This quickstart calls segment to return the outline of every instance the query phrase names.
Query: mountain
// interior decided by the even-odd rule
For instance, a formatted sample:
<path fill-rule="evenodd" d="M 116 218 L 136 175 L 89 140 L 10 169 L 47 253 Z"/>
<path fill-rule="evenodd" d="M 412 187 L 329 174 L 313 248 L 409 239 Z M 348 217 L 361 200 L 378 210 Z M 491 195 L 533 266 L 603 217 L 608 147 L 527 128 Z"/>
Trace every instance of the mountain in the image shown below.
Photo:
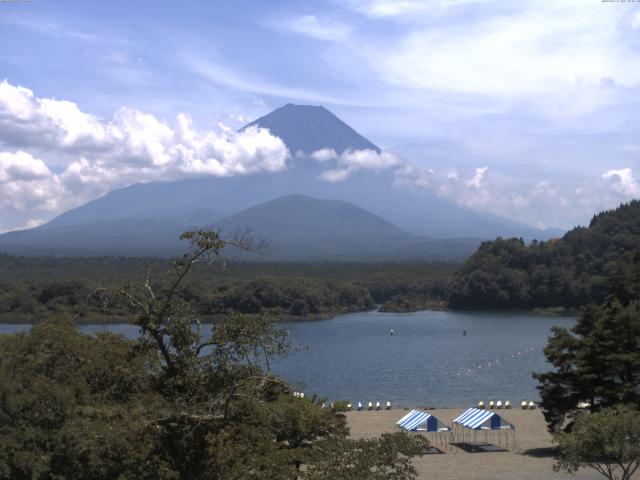
<path fill-rule="evenodd" d="M 508 309 L 561 307 L 574 309 L 593 302 L 601 304 L 610 294 L 624 303 L 640 295 L 640 201 L 635 200 L 614 210 L 600 213 L 594 216 L 588 227 L 577 227 L 567 233 L 560 239 L 527 245 L 517 239 L 500 239 L 484 243 L 457 271 L 449 288 L 449 307 L 461 309 Z"/>
<path fill-rule="evenodd" d="M 272 134 L 281 138 L 292 153 L 301 152 L 309 154 L 317 150 L 328 148 L 334 149 L 338 154 L 348 149 L 359 150 L 369 149 L 380 152 L 379 148 L 325 108 L 321 106 L 315 106 L 287 104 L 258 119 L 243 128 L 254 126 L 269 129 Z"/>
<path fill-rule="evenodd" d="M 230 177 L 205 177 L 178 181 L 137 184 L 113 191 L 103 197 L 66 212 L 46 224 L 34 229 L 0 235 L 0 251 L 28 254 L 82 255 L 105 254 L 136 255 L 142 254 L 163 255 L 175 251 L 177 232 L 195 226 L 208 226 L 250 208 L 287 195 L 302 193 L 311 197 L 347 202 L 367 211 L 416 236 L 441 239 L 454 238 L 492 239 L 498 236 L 546 239 L 557 235 L 496 215 L 464 207 L 439 197 L 428 191 L 396 186 L 392 171 L 357 171 L 347 181 L 331 183 L 319 180 L 320 174 L 329 167 L 323 162 L 317 162 L 307 156 L 294 155 L 285 171 Z M 287 105 L 253 122 L 281 136 L 291 151 L 331 148 L 339 152 L 345 149 L 378 148 L 323 107 Z M 405 256 L 415 254 L 424 259 L 424 251 L 415 251 L 406 246 Z M 446 242 L 441 242 L 442 253 L 448 251 Z M 438 243 L 430 242 L 429 249 L 435 249 Z M 441 253 L 429 250 L 437 256 Z"/>
<path fill-rule="evenodd" d="M 256 238 L 268 240 L 269 244 L 266 254 L 268 258 L 281 260 L 312 259 L 354 259 L 367 260 L 420 258 L 434 260 L 458 260 L 469 256 L 480 241 L 451 240 L 444 242 L 414 235 L 367 211 L 347 202 L 332 200 L 320 200 L 297 194 L 280 198 L 249 208 L 216 223 L 216 227 L 229 232 L 249 226 Z"/>
<path fill-rule="evenodd" d="M 232 235 L 237 230 L 250 230 L 252 237 L 268 244 L 263 258 L 271 260 L 395 260 L 418 259 L 444 261 L 461 260 L 469 256 L 481 241 L 468 239 L 452 240 L 435 240 L 412 234 L 365 210 L 344 201 L 316 199 L 297 194 L 283 197 L 254 206 L 217 221 L 203 213 L 198 222 Z M 197 226 L 189 216 L 180 222 L 165 218 L 142 220 L 133 218 L 74 225 L 51 226 L 14 232 L 0 236 L 0 250 L 16 254 L 67 255 L 89 256 L 96 255 L 175 256 L 186 247 L 177 239 L 183 231 Z M 232 251 L 234 256 L 242 252 Z M 247 258 L 255 258 L 251 253 Z"/>

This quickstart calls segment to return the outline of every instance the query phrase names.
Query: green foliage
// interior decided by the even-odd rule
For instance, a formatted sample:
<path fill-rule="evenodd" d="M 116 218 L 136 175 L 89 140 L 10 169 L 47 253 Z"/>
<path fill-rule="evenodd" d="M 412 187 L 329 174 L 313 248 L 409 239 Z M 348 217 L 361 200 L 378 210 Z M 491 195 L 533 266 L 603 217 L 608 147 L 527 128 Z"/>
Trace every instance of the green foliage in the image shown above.
<path fill-rule="evenodd" d="M 205 265 L 196 265 L 181 284 L 177 293 L 205 322 L 229 312 L 268 316 L 273 320 L 323 318 L 347 312 L 369 310 L 392 299 L 426 299 L 430 302 L 442 301 L 454 264 L 362 263 L 332 262 L 302 263 L 244 262 L 227 263 L 224 269 L 209 268 Z M 145 282 L 144 272 L 149 270 L 154 288 L 162 291 L 163 285 L 157 274 L 172 267 L 170 262 L 156 259 L 86 258 L 44 258 L 14 257 L 0 254 L 0 323 L 32 323 L 51 315 L 66 314 L 81 323 L 132 322 L 136 311 L 123 301 L 112 303 L 107 314 L 101 302 L 93 293 L 98 287 L 134 279 L 139 283 Z M 393 301 L 384 308 L 393 308 Z"/>
<path fill-rule="evenodd" d="M 514 309 L 540 307 L 555 307 L 578 308 L 592 302 L 601 303 L 610 295 L 626 303 L 640 295 L 640 201 L 633 201 L 617 208 L 594 216 L 588 228 L 578 227 L 569 232 L 561 239 L 527 245 L 520 239 L 500 239 L 483 243 L 475 254 L 470 257 L 454 275 L 448 290 L 448 300 L 450 308 L 467 309 Z"/>
<path fill-rule="evenodd" d="M 232 311 L 253 314 L 267 313 L 273 318 L 308 317 L 373 309 L 374 303 L 367 289 L 342 281 L 295 278 L 262 277 L 247 283 L 239 284 L 229 287 L 225 285 L 201 310 L 205 314 L 213 314 Z"/>
<path fill-rule="evenodd" d="M 597 413 L 591 414 L 584 413 L 579 415 L 571 432 L 556 434 L 555 441 L 559 444 L 560 458 L 555 467 L 556 470 L 566 470 L 571 473 L 581 468 L 592 468 L 609 480 L 629 480 L 640 466 L 640 412 L 635 409 L 618 407 L 603 410 Z"/>
<path fill-rule="evenodd" d="M 40 323 L 27 332 L 0 338 L 0 478 L 50 478 L 54 473 L 62 478 L 95 479 L 113 479 L 125 472 L 138 478 L 163 478 L 159 472 L 165 468 L 164 461 L 156 456 L 145 439 L 156 434 L 150 426 L 150 412 L 163 408 L 164 400 L 154 391 L 155 375 L 160 367 L 153 356 L 143 353 L 124 338 L 104 332 L 93 337 L 81 335 L 69 321 L 53 320 Z"/>
<path fill-rule="evenodd" d="M 410 436 L 405 433 L 398 433 L 392 434 L 386 433 L 379 439 L 365 439 L 355 440 L 337 436 L 328 438 L 316 444 L 314 448 L 309 451 L 308 457 L 309 465 L 302 473 L 301 478 L 305 480 L 389 480 L 416 479 L 416 470 L 410 462 L 411 457 L 423 454 L 428 447 L 428 441 L 422 436 Z"/>
<path fill-rule="evenodd" d="M 113 334 L 82 335 L 75 324 L 67 320 L 45 320 L 24 333 L 0 337 L 0 478 L 23 479 L 254 479 L 289 479 L 329 471 L 331 462 L 348 461 L 335 471 L 344 473 L 334 478 L 362 478 L 367 470 L 372 478 L 410 479 L 416 476 L 408 457 L 419 453 L 416 441 L 393 436 L 370 441 L 349 441 L 344 418 L 308 399 L 293 397 L 286 384 L 263 370 L 270 357 L 287 351 L 286 334 L 261 317 L 248 317 L 235 314 L 219 318 L 206 328 L 200 325 L 182 286 L 195 267 L 220 258 L 220 251 L 227 245 L 251 249 L 242 239 L 221 239 L 216 232 L 196 231 L 184 235 L 192 247 L 160 281 L 128 282 L 100 292 L 108 305 L 129 306 L 142 333 L 135 342 Z M 342 454 L 329 459 L 323 454 L 335 444 L 345 446 Z M 68 289 L 53 289 L 68 296 Z"/>
<path fill-rule="evenodd" d="M 397 294 L 382 304 L 379 309 L 382 312 L 394 312 L 403 313 L 429 309 L 436 310 L 442 310 L 446 309 L 446 304 L 444 301 L 431 299 L 418 293 Z"/>
<path fill-rule="evenodd" d="M 553 371 L 533 375 L 541 382 L 539 387 L 547 421 L 552 430 L 560 427 L 576 413 L 579 402 L 589 402 L 593 412 L 602 407 L 622 404 L 632 404 L 640 406 L 640 302 L 633 302 L 625 307 L 619 301 L 614 301 L 609 305 L 587 307 L 583 316 L 571 330 L 555 327 L 545 352 L 547 359 L 554 367 Z"/>

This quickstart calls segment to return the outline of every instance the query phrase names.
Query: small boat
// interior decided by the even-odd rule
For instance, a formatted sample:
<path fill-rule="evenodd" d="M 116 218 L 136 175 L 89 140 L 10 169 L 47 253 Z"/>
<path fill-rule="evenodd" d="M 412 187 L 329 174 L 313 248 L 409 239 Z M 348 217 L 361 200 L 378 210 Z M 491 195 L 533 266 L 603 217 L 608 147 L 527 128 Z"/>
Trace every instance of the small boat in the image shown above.
<path fill-rule="evenodd" d="M 390 329 L 389 332 L 389 333 L 391 336 L 395 335 L 395 333 L 394 329 Z"/>

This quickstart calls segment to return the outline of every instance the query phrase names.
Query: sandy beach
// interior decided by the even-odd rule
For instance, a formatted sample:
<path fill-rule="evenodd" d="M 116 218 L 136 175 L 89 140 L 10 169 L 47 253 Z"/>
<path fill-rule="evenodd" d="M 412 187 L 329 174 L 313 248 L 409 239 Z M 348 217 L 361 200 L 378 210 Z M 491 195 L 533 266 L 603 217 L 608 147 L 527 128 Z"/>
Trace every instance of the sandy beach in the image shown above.
<path fill-rule="evenodd" d="M 497 411 L 504 419 L 516 426 L 516 448 L 509 451 L 479 452 L 469 453 L 456 446 L 445 448 L 443 454 L 429 454 L 413 460 L 421 479 L 446 480 L 463 480 L 517 479 L 530 480 L 565 479 L 593 479 L 602 478 L 596 473 L 589 470 L 582 470 L 576 474 L 557 473 L 552 470 L 554 462 L 551 437 L 547 430 L 542 412 L 538 410 L 509 409 Z M 347 420 L 353 438 L 375 437 L 385 432 L 394 432 L 394 423 L 406 414 L 408 410 L 399 409 L 386 411 L 377 411 L 347 412 Z M 465 409 L 435 409 L 428 411 L 450 427 L 453 419 Z"/>

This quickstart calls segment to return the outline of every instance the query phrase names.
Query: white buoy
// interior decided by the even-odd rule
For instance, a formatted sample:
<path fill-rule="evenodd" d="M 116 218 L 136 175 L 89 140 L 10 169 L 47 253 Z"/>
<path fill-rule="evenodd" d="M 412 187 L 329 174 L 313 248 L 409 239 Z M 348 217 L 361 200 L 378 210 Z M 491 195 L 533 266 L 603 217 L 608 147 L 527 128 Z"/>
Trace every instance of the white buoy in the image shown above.
<path fill-rule="evenodd" d="M 485 409 L 485 405 L 484 401 L 480 400 L 482 401 L 479 401 L 478 406 L 479 409 Z"/>
<path fill-rule="evenodd" d="M 389 410 L 391 409 L 391 403 L 392 402 L 388 401 L 386 403 L 386 409 Z"/>
<path fill-rule="evenodd" d="M 373 408 L 373 404 L 370 400 L 368 403 L 368 410 L 372 410 Z"/>
<path fill-rule="evenodd" d="M 498 409 L 502 409 L 503 406 L 502 401 L 498 400 L 496 404 L 496 408 Z"/>
<path fill-rule="evenodd" d="M 304 398 L 304 392 L 300 392 L 299 396 L 301 397 L 299 398 Z"/>
<path fill-rule="evenodd" d="M 377 401 L 375 405 L 376 410 L 380 410 L 381 409 L 381 405 L 379 401 Z"/>
<path fill-rule="evenodd" d="M 347 410 L 351 411 L 352 410 L 352 406 L 351 402 L 348 402 L 347 405 Z"/>
<path fill-rule="evenodd" d="M 362 403 L 360 402 L 358 402 L 358 406 L 357 409 L 358 411 L 362 411 L 363 409 Z"/>
<path fill-rule="evenodd" d="M 492 409 L 495 407 L 495 404 L 493 400 L 492 399 L 489 403 L 489 408 Z"/>
<path fill-rule="evenodd" d="M 506 400 L 504 404 L 504 408 L 506 409 L 510 409 L 511 407 L 510 401 L 508 400 Z"/>
<path fill-rule="evenodd" d="M 529 409 L 535 409 L 536 407 L 535 403 L 532 401 L 530 401 L 528 407 L 529 405 Z"/>
<path fill-rule="evenodd" d="M 528 405 L 526 400 L 523 400 L 521 403 L 522 410 L 523 409 L 527 409 L 527 405 Z"/>

